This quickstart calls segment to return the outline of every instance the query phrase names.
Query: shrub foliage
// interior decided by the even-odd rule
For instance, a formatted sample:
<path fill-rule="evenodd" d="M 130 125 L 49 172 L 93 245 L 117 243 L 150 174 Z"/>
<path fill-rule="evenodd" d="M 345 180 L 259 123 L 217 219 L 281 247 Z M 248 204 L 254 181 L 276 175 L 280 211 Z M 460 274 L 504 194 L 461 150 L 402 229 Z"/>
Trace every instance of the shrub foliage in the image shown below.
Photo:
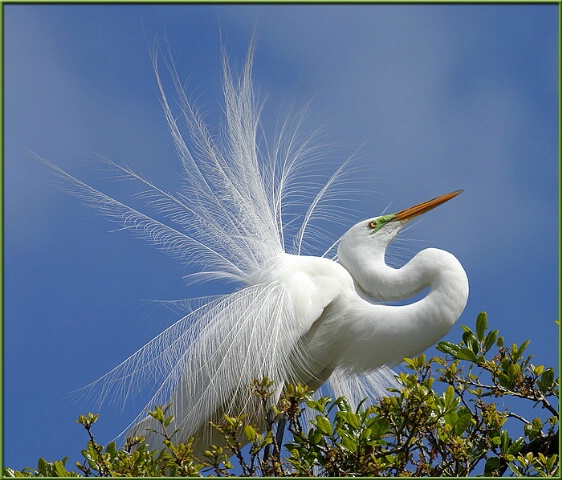
<path fill-rule="evenodd" d="M 474 475 L 497 476 L 559 476 L 558 379 L 553 368 L 532 364 L 533 355 L 525 355 L 529 342 L 508 346 L 498 331 L 489 329 L 486 313 L 480 313 L 474 330 L 464 325 L 460 343 L 440 342 L 436 348 L 445 355 L 428 358 L 424 355 L 405 361 L 406 371 L 396 376 L 400 387 L 372 404 L 363 403 L 354 409 L 344 397 L 333 400 L 328 397 L 315 398 L 307 388 L 300 385 L 289 386 L 273 411 L 267 407 L 273 383 L 267 378 L 255 382 L 250 388 L 262 401 L 264 418 L 268 419 L 269 427 L 264 433 L 245 421 L 244 416 L 225 416 L 224 423 L 215 426 L 225 438 L 225 447 L 211 445 L 202 459 L 193 455 L 193 438 L 187 443 L 174 443 L 175 432 L 167 430 L 173 417 L 167 415 L 167 408 L 157 406 L 150 412 L 164 427 L 162 450 L 150 452 L 141 437 L 129 438 L 121 449 L 113 442 L 105 447 L 97 442 L 91 430 L 100 415 L 89 413 L 76 420 L 86 429 L 89 438 L 82 463 L 76 462 L 76 471 L 68 470 L 67 458 L 52 462 L 41 458 L 36 469 L 4 469 L 4 476 L 200 476 L 465 476 Z M 310 421 L 304 421 L 303 407 L 309 407 Z M 533 419 L 521 413 L 521 409 L 533 412 Z M 525 403 L 534 406 L 534 410 L 523 407 Z M 283 432 L 288 441 L 283 444 Z"/>

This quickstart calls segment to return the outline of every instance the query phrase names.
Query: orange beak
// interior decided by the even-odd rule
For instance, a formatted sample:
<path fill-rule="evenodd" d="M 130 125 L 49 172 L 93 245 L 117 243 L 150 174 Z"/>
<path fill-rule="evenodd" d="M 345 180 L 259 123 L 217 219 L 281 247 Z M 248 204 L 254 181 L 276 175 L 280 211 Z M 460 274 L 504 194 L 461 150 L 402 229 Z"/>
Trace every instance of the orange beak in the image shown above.
<path fill-rule="evenodd" d="M 442 204 L 448 201 L 463 192 L 463 190 L 459 190 L 452 192 L 433 199 L 419 204 L 401 211 L 396 214 L 392 221 L 401 221 L 410 220 L 429 211 Z"/>

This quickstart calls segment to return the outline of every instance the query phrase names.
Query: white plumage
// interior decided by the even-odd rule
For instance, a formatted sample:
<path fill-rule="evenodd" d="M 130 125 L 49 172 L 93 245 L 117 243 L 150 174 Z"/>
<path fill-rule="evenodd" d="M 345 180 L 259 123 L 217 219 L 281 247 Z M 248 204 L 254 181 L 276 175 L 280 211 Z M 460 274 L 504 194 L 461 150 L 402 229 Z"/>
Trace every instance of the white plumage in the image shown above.
<path fill-rule="evenodd" d="M 436 249 L 423 250 L 402 268 L 394 269 L 385 264 L 385 250 L 409 220 L 461 193 L 456 192 L 394 214 L 365 220 L 352 227 L 339 242 L 337 260 L 299 255 L 316 218 L 336 218 L 331 202 L 324 203 L 338 185 L 344 165 L 312 196 L 306 194 L 311 187 L 302 182 L 307 156 L 314 150 L 311 143 L 302 140 L 297 128 L 286 124 L 276 142 L 265 151 L 260 150 L 258 136 L 260 108 L 253 94 L 251 67 L 253 52 L 251 48 L 242 74 L 236 78 L 224 60 L 225 129 L 219 142 L 210 134 L 198 112 L 191 105 L 172 64 L 168 65 L 182 112 L 178 119 L 172 111 L 158 69 L 156 53 L 153 57 L 163 107 L 183 170 L 182 189 L 173 195 L 163 191 L 128 168 L 110 162 L 120 174 L 145 186 L 144 198 L 165 217 L 161 221 L 125 205 L 49 164 L 66 180 L 70 190 L 114 220 L 185 263 L 198 265 L 200 273 L 190 276 L 194 282 L 220 278 L 233 281 L 236 289 L 230 294 L 203 299 L 190 312 L 94 384 L 102 398 L 133 394 L 137 386 L 153 380 L 158 388 L 148 405 L 173 403 L 170 413 L 176 417 L 169 430 L 180 429 L 175 441 L 185 441 L 195 434 L 199 449 L 219 440 L 208 422 L 219 422 L 224 414 L 247 413 L 251 421 L 261 421 L 256 415 L 258 401 L 248 392 L 252 380 L 268 376 L 274 380 L 278 394 L 288 382 L 308 384 L 314 391 L 327 381 L 336 395 L 346 394 L 353 401 L 382 391 L 391 366 L 422 352 L 445 335 L 461 315 L 468 297 L 468 281 L 462 266 L 452 254 Z M 152 449 L 162 448 L 160 436 L 145 429 L 159 429 L 157 422 L 142 412 L 127 433 L 145 434 Z M 376 303 L 410 297 L 429 287 L 426 297 L 410 305 L 392 306 Z M 291 202 L 308 198 L 308 207 L 297 216 Z M 188 143 L 180 124 L 187 130 Z"/>

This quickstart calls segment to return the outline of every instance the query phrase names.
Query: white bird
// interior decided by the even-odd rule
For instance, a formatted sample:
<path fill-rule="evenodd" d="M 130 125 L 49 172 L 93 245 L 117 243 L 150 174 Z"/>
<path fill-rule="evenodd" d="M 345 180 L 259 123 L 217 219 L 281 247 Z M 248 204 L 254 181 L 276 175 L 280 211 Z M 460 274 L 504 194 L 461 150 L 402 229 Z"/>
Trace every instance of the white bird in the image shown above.
<path fill-rule="evenodd" d="M 251 47 L 242 75 L 235 77 L 224 59 L 225 128 L 220 142 L 213 137 L 186 95 L 172 63 L 168 64 L 188 136 L 184 135 L 168 101 L 155 54 L 153 60 L 165 114 L 183 168 L 182 189 L 175 194 L 167 193 L 125 167 L 109 162 L 120 174 L 145 186 L 146 204 L 156 208 L 165 219 L 159 220 L 119 202 L 45 161 L 69 182 L 70 190 L 118 222 L 186 263 L 199 265 L 200 273 L 191 276 L 193 280 L 232 279 L 237 286 L 232 293 L 198 300 L 187 314 L 91 386 L 98 387 L 102 398 L 133 394 L 136 388 L 152 381 L 156 392 L 146 407 L 172 403 L 170 413 L 176 417 L 168 429 L 178 429 L 177 442 L 197 437 L 197 451 L 219 441 L 209 422 L 220 422 L 224 414 L 248 414 L 250 421 L 259 421 L 259 405 L 248 389 L 253 379 L 273 378 L 278 396 L 286 384 L 299 382 L 316 390 L 327 381 L 336 395 L 346 394 L 353 401 L 383 390 L 390 367 L 424 351 L 448 333 L 463 312 L 468 296 L 468 279 L 462 266 L 452 254 L 434 248 L 421 251 L 400 269 L 390 268 L 385 261 L 385 251 L 407 222 L 460 194 L 459 190 L 397 213 L 364 220 L 351 227 L 339 241 L 336 259 L 300 255 L 316 218 L 338 220 L 328 199 L 340 180 L 343 166 L 312 196 L 307 209 L 298 217 L 294 205 L 312 186 L 302 184 L 308 159 L 315 154 L 312 144 L 299 138 L 300 116 L 293 125 L 285 124 L 275 143 L 264 152 L 258 141 L 260 107 L 254 97 L 251 70 L 253 51 Z M 146 436 L 151 449 L 163 448 L 158 423 L 142 412 L 127 432 Z M 427 288 L 427 296 L 408 305 L 384 305 L 379 302 L 409 299 Z M 170 302 L 177 307 L 187 302 Z"/>

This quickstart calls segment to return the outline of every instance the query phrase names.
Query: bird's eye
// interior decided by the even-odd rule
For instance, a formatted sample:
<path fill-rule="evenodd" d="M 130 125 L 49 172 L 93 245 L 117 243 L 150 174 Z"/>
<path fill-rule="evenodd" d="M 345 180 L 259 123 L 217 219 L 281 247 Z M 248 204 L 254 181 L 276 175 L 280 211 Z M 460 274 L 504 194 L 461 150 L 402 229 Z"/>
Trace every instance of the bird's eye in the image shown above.
<path fill-rule="evenodd" d="M 374 229 L 378 226 L 377 222 L 375 221 L 371 221 L 369 224 L 369 228 Z"/>

